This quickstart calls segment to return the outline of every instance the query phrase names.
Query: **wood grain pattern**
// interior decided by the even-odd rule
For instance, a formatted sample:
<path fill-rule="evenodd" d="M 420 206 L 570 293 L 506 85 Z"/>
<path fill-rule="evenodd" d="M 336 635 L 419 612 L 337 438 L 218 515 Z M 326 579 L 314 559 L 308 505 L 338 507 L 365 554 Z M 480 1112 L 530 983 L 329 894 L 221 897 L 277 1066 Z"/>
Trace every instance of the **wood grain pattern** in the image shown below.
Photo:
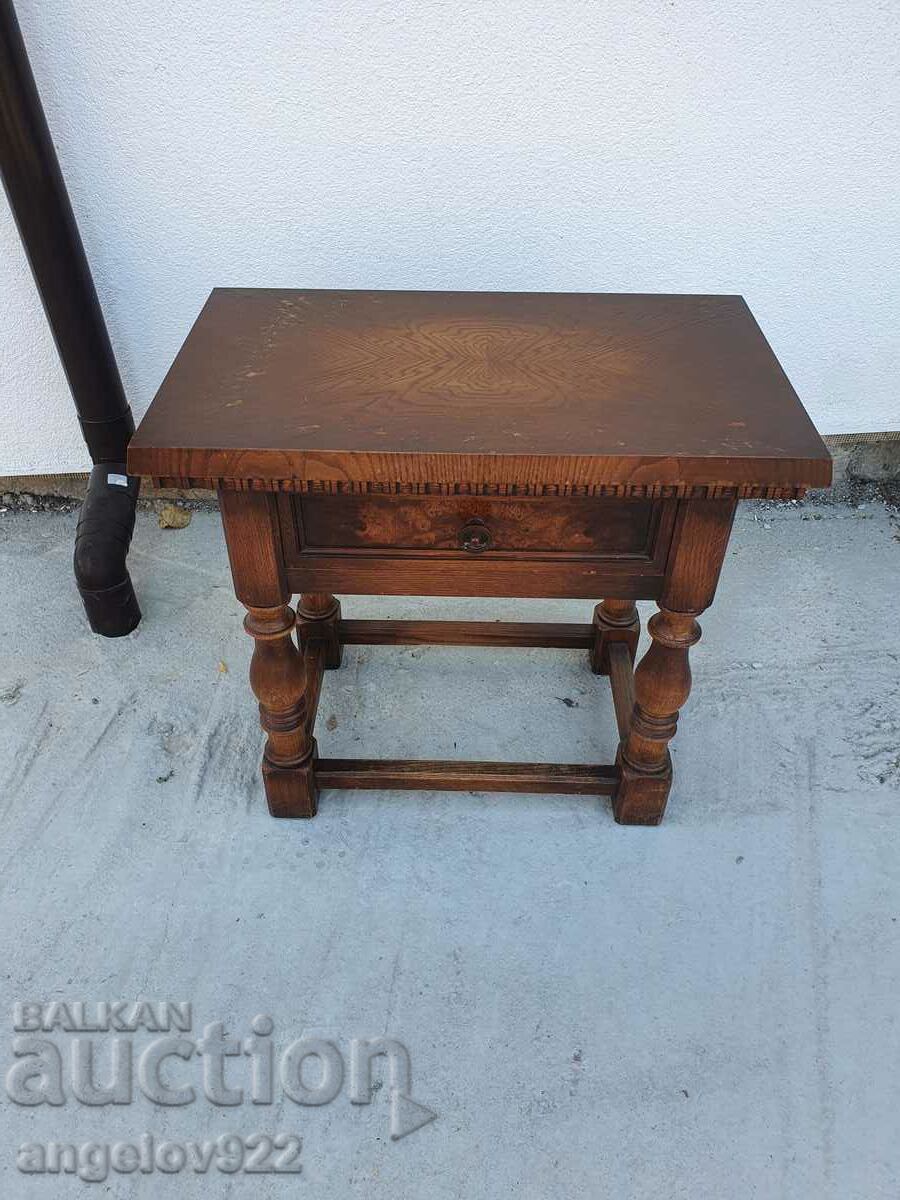
<path fill-rule="evenodd" d="M 486 791 L 592 795 L 611 795 L 616 785 L 617 775 L 614 767 L 599 765 L 519 763 L 503 763 L 472 761 L 331 759 L 324 758 L 317 763 L 317 778 L 321 788 L 360 789 Z"/>
<path fill-rule="evenodd" d="M 220 507 L 236 595 L 248 610 L 243 627 L 255 640 L 250 666 L 250 686 L 259 703 L 260 722 L 267 736 L 261 769 L 269 808 L 273 816 L 314 816 L 318 802 L 313 768 L 316 746 L 311 734 L 318 694 L 316 672 L 308 672 L 303 657 L 292 640 L 296 616 L 286 602 L 289 598 L 281 557 L 274 497 L 265 493 L 220 495 Z"/>
<path fill-rule="evenodd" d="M 305 689 L 304 724 L 308 738 L 312 741 L 317 715 L 325 667 L 326 647 L 321 641 L 312 640 L 302 648 L 305 671 Z"/>
<path fill-rule="evenodd" d="M 411 549 L 461 552 L 460 532 L 473 521 L 481 523 L 491 536 L 490 554 L 511 551 L 567 553 L 586 555 L 649 555 L 662 503 L 642 500 L 624 502 L 609 498 L 502 499 L 434 497 L 346 496 L 306 496 L 294 502 L 302 553 L 329 548 L 366 549 Z"/>
<path fill-rule="evenodd" d="M 587 649 L 592 645 L 594 627 L 589 624 L 564 623 L 492 622 L 469 622 L 406 620 L 367 620 L 341 620 L 339 628 L 339 636 L 344 645 L 439 645 L 513 647 L 545 647 L 567 649 Z"/>
<path fill-rule="evenodd" d="M 615 508 L 627 510 L 621 515 L 610 516 L 610 540 L 621 545 L 627 537 L 646 543 L 642 553 L 622 553 L 597 547 L 590 553 L 569 549 L 493 549 L 477 555 L 458 549 L 417 549 L 406 546 L 305 546 L 295 498 L 282 494 L 276 497 L 287 582 L 292 592 L 326 591 L 332 594 L 389 594 L 593 597 L 602 593 L 630 598 L 657 598 L 663 582 L 678 502 L 657 500 L 651 507 L 645 537 L 641 504 L 635 511 L 631 502 L 613 502 Z M 568 510 L 560 517 L 554 515 L 559 497 L 536 503 L 547 515 L 531 519 L 535 526 L 572 527 L 574 521 Z M 421 505 L 420 513 L 427 514 L 433 500 L 426 498 L 414 500 L 386 500 L 405 510 L 407 504 Z M 580 500 L 571 502 L 604 510 L 607 502 Z M 341 519 L 335 541 L 351 536 Z M 477 512 L 464 501 L 458 519 Z M 604 539 L 602 520 L 592 524 L 598 540 Z M 492 505 L 516 507 L 517 501 L 497 499 Z M 590 514 L 581 517 L 584 528 L 592 528 Z M 508 520 L 503 528 L 513 528 L 514 522 Z M 400 518 L 407 529 L 409 519 Z M 340 499 L 330 501 L 340 507 Z"/>
<path fill-rule="evenodd" d="M 595 607 L 590 662 L 592 671 L 596 674 L 610 674 L 610 659 L 609 654 L 611 646 L 620 644 L 625 646 L 633 663 L 640 634 L 640 620 L 635 604 L 629 600 L 607 598 Z"/>
<path fill-rule="evenodd" d="M 298 638 L 302 648 L 314 642 L 321 646 L 324 669 L 338 669 L 342 661 L 342 646 L 338 632 L 341 615 L 340 602 L 331 593 L 313 592 L 302 592 L 297 609 L 297 624 Z"/>
<path fill-rule="evenodd" d="M 634 672 L 635 705 L 627 731 L 622 737 L 616 761 L 621 777 L 614 801 L 614 814 L 620 823 L 656 825 L 662 820 L 672 781 L 672 767 L 668 746 L 676 730 L 679 713 L 692 688 L 688 649 L 699 640 L 701 629 L 695 618 L 712 602 L 728 543 L 735 507 L 734 502 L 687 501 L 680 504 L 659 611 L 648 623 L 652 644 Z"/>
<path fill-rule="evenodd" d="M 335 594 L 510 597 L 517 598 L 579 598 L 594 600 L 598 594 L 615 595 L 630 599 L 658 599 L 664 583 L 665 566 L 636 560 L 589 560 L 540 558 L 523 555 L 517 558 L 461 556 L 458 561 L 445 558 L 422 558 L 387 553 L 383 556 L 363 557 L 311 554 L 286 567 L 286 577 L 293 594 L 321 587 Z"/>
<path fill-rule="evenodd" d="M 616 820 L 650 826 L 661 821 L 673 778 L 669 745 L 692 683 L 688 651 L 701 634 L 696 618 L 712 601 L 740 497 L 792 498 L 830 481 L 830 457 L 740 297 L 256 291 L 214 291 L 131 444 L 128 469 L 179 485 L 217 485 L 236 594 L 247 609 L 245 627 L 255 641 L 249 674 L 267 737 L 262 769 L 270 811 L 277 816 L 314 816 L 319 787 L 611 794 Z M 562 647 L 589 651 L 592 670 L 609 675 L 620 738 L 615 765 L 318 759 L 313 730 L 324 670 L 339 666 L 344 643 Z M 343 621 L 336 593 L 603 598 L 590 624 L 387 621 Z M 658 599 L 647 653 L 633 669 L 640 627 L 635 599 Z M 300 592 L 296 617 L 287 601 Z"/>
<path fill-rule="evenodd" d="M 674 611 L 700 613 L 712 603 L 729 541 L 736 510 L 736 501 L 695 500 L 679 506 L 672 538 L 665 586 L 661 598 L 661 605 Z"/>
<path fill-rule="evenodd" d="M 630 730 L 635 700 L 633 663 L 631 653 L 627 643 L 617 642 L 608 646 L 608 671 L 620 738 L 626 738 Z"/>
<path fill-rule="evenodd" d="M 648 628 L 652 638 L 651 646 L 637 667 L 634 679 L 635 705 L 620 746 L 617 762 L 621 777 L 615 800 L 616 819 L 632 824 L 657 824 L 661 821 L 672 778 L 672 768 L 668 745 L 676 730 L 679 711 L 690 693 L 691 679 L 688 650 L 700 638 L 700 627 L 691 614 L 673 613 L 663 609 L 650 620 Z"/>
<path fill-rule="evenodd" d="M 247 481 L 290 488 L 333 482 L 401 486 L 650 486 L 787 489 L 828 484 L 831 459 L 743 300 L 733 296 L 291 291 L 220 289 L 213 292 L 129 447 L 129 471 L 181 480 Z"/>
<path fill-rule="evenodd" d="M 283 555 L 279 537 L 279 516 L 275 497 L 264 493 L 255 493 L 248 497 L 232 492 L 219 494 L 219 505 L 235 593 L 238 599 L 247 606 L 280 607 L 288 601 L 291 595 L 286 580 Z"/>

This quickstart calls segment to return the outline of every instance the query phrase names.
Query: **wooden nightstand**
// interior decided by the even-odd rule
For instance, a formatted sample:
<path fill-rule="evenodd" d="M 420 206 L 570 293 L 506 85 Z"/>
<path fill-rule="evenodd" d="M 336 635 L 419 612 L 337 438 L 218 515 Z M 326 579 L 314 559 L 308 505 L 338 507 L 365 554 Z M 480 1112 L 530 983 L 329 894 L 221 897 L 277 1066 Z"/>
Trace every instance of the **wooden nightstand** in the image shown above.
<path fill-rule="evenodd" d="M 270 811 L 277 816 L 314 816 L 319 788 L 378 788 L 489 790 L 610 795 L 620 823 L 658 824 L 673 779 L 668 745 L 691 684 L 687 650 L 701 635 L 696 618 L 712 601 L 739 498 L 794 498 L 831 480 L 831 459 L 742 298 L 727 296 L 292 291 L 214 290 L 130 445 L 128 469 L 168 486 L 217 488 L 236 594 L 248 611 L 244 626 L 256 641 L 249 674 L 267 736 L 262 768 Z M 609 675 L 621 739 L 615 765 L 319 759 L 313 729 L 323 670 L 340 667 L 343 645 L 414 643 L 582 648 L 596 673 Z M 335 593 L 602 598 L 589 625 L 343 620 Z M 633 672 L 639 625 L 635 599 L 657 600 L 660 611 L 648 622 L 652 645 Z M 300 593 L 296 615 L 287 602 Z"/>

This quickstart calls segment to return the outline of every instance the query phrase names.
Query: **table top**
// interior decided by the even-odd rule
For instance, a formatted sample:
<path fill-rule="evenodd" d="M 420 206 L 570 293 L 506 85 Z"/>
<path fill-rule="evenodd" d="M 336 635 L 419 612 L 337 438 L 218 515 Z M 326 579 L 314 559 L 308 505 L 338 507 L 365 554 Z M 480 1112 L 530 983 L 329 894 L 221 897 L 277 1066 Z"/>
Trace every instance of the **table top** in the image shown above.
<path fill-rule="evenodd" d="M 831 458 L 746 304 L 740 296 L 234 289 L 215 289 L 203 309 L 129 446 L 129 471 L 187 485 L 256 486 L 288 490 L 511 491 L 514 495 L 551 490 L 625 495 L 686 494 L 790 495 L 831 482 Z"/>

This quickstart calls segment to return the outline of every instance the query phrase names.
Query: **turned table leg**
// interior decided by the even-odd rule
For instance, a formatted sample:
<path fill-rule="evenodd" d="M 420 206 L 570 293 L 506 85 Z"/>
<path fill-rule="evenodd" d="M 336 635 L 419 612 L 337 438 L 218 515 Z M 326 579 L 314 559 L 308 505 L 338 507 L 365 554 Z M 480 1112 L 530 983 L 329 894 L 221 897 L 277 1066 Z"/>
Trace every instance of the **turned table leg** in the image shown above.
<path fill-rule="evenodd" d="M 324 650 L 323 666 L 327 669 L 335 669 L 341 666 L 343 648 L 339 633 L 339 624 L 341 617 L 340 602 L 332 595 L 325 593 L 303 593 L 297 608 L 297 632 L 302 647 L 314 641 L 320 642 Z"/>
<path fill-rule="evenodd" d="M 662 818 L 672 780 L 672 769 L 668 745 L 676 730 L 679 710 L 688 698 L 692 681 L 687 650 L 700 638 L 700 628 L 692 614 L 675 613 L 662 609 L 647 624 L 653 642 L 636 669 L 634 679 L 635 703 L 630 730 L 620 745 L 616 764 L 620 772 L 620 783 L 614 802 L 615 817 L 620 823 L 657 825 Z"/>
<path fill-rule="evenodd" d="M 701 633 L 696 617 L 711 604 L 727 546 L 736 505 L 733 499 L 715 500 L 684 500 L 679 503 L 668 567 L 657 614 L 647 623 L 652 642 L 634 674 L 635 703 L 630 727 L 620 744 L 616 761 L 620 780 L 612 803 L 616 820 L 623 824 L 656 825 L 662 820 L 672 781 L 672 766 L 668 746 L 676 730 L 679 712 L 692 688 L 688 649 L 698 641 Z"/>
<path fill-rule="evenodd" d="M 609 658 L 608 647 L 613 642 L 624 642 L 628 648 L 633 663 L 635 657 L 640 633 L 640 619 L 634 602 L 629 600 L 605 599 L 594 609 L 593 626 L 593 640 L 590 651 L 590 660 L 591 670 L 596 674 L 609 674 Z"/>
<path fill-rule="evenodd" d="M 255 641 L 250 667 L 250 684 L 259 702 L 260 722 L 267 736 L 261 767 L 269 810 L 276 817 L 313 817 L 317 811 L 317 795 L 314 771 L 316 743 L 306 730 L 311 688 L 302 656 L 293 639 L 296 615 L 287 603 L 289 597 L 278 541 L 274 497 L 265 492 L 237 492 L 221 489 L 219 499 L 236 595 L 248 610 L 243 626 Z"/>

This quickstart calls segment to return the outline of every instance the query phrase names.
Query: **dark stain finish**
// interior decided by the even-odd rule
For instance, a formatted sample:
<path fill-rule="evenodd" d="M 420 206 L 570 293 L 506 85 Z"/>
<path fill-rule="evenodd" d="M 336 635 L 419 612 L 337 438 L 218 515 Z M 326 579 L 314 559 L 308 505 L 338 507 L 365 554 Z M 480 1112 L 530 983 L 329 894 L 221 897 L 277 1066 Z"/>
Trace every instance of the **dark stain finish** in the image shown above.
<path fill-rule="evenodd" d="M 652 826 L 662 819 L 673 777 L 669 745 L 692 683 L 688 651 L 701 635 L 697 617 L 712 603 L 739 498 L 747 496 L 796 496 L 830 480 L 830 457 L 740 297 L 333 292 L 215 291 L 130 446 L 129 469 L 182 484 L 217 486 L 236 594 L 248 611 L 244 626 L 255 642 L 249 674 L 266 737 L 262 776 L 273 816 L 314 817 L 320 788 L 450 789 L 611 795 L 617 821 Z M 546 646 L 586 651 L 593 672 L 610 680 L 620 738 L 615 765 L 320 759 L 313 734 L 324 670 L 340 668 L 344 644 Z M 589 624 L 344 620 L 335 593 L 603 598 Z M 657 599 L 660 611 L 649 621 L 650 648 L 635 668 L 640 622 L 634 599 Z"/>
<path fill-rule="evenodd" d="M 165 478 L 291 481 L 384 481 L 389 483 L 726 484 L 767 487 L 828 484 L 831 476 L 828 453 L 743 299 L 736 296 L 250 290 L 218 289 L 212 293 L 130 446 L 131 471 Z"/>

